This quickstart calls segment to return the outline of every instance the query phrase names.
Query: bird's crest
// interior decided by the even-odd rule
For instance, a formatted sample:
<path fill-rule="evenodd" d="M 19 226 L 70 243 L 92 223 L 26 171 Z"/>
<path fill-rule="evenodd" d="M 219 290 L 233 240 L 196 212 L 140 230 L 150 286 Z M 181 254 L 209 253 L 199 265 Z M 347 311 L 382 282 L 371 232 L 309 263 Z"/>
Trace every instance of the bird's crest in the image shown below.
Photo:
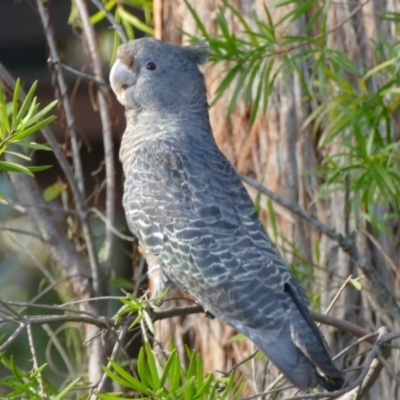
<path fill-rule="evenodd" d="M 195 43 L 185 47 L 183 47 L 188 58 L 193 62 L 199 65 L 204 64 L 207 62 L 209 55 L 210 51 L 209 46 L 207 42 L 203 40 L 202 40 Z"/>

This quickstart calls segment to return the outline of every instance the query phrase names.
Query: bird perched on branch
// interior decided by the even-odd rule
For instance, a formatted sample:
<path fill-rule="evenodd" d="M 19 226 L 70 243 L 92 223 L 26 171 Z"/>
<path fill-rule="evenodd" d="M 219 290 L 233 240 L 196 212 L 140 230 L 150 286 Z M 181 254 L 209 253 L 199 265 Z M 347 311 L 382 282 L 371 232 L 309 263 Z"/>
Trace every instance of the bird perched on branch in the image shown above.
<path fill-rule="evenodd" d="M 149 264 L 160 269 L 160 291 L 164 283 L 169 282 L 189 292 L 205 310 L 249 337 L 285 375 L 292 383 L 301 389 L 313 388 L 319 383 L 328 390 L 338 390 L 343 384 L 343 377 L 331 360 L 323 338 L 308 312 L 309 302 L 303 290 L 291 274 L 265 232 L 247 192 L 235 170 L 217 147 L 210 127 L 205 81 L 198 67 L 207 61 L 208 49 L 204 42 L 183 48 L 149 38 L 142 38 L 120 46 L 110 74 L 111 86 L 119 102 L 125 106 L 127 126 L 122 139 L 120 157 L 126 178 L 123 201 L 128 225 L 143 247 Z"/>

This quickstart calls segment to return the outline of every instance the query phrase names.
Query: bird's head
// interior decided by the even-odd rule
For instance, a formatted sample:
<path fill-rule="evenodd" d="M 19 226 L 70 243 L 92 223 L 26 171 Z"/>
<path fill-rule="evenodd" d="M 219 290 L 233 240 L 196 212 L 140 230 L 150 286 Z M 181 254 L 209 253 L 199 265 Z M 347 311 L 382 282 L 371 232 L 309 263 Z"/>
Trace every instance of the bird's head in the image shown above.
<path fill-rule="evenodd" d="M 203 76 L 199 69 L 199 65 L 207 62 L 208 52 L 208 46 L 203 42 L 191 46 L 183 47 L 177 46 L 149 38 L 141 38 L 120 46 L 117 51 L 117 57 L 110 73 L 110 80 L 111 86 L 119 102 L 128 109 L 151 111 L 181 111 L 191 107 L 207 107 L 206 92 Z"/>

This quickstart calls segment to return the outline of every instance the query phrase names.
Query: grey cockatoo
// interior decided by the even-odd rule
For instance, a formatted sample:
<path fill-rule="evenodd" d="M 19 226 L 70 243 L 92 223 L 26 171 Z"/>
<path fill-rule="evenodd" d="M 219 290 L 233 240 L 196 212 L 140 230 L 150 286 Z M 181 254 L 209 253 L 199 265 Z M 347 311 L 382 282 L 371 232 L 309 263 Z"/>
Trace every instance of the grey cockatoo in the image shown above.
<path fill-rule="evenodd" d="M 149 261 L 160 266 L 163 279 L 189 292 L 204 309 L 250 338 L 284 374 L 293 384 L 302 389 L 312 388 L 319 383 L 328 390 L 339 389 L 343 383 L 343 377 L 331 360 L 321 335 L 307 309 L 309 302 L 304 292 L 291 274 L 265 232 L 249 196 L 238 175 L 216 145 L 209 122 L 205 82 L 198 66 L 206 62 L 208 51 L 204 43 L 186 47 L 179 47 L 149 38 L 142 38 L 120 46 L 110 74 L 111 86 L 118 100 L 126 109 L 127 126 L 122 139 L 120 157 L 126 178 L 123 201 L 129 228 L 139 240 Z"/>

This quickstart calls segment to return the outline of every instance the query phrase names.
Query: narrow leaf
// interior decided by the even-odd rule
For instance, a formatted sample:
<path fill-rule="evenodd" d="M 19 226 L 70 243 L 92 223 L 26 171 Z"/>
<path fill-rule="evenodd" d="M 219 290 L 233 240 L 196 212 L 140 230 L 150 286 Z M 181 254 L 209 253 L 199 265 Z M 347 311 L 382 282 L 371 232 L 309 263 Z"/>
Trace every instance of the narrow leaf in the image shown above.
<path fill-rule="evenodd" d="M 16 130 L 20 124 L 20 123 L 28 111 L 31 106 L 33 98 L 38 82 L 39 81 L 35 81 L 32 85 L 14 121 L 13 122 L 13 126 L 14 126 Z"/>
<path fill-rule="evenodd" d="M 20 140 L 38 131 L 55 120 L 57 116 L 51 116 L 49 117 L 22 131 L 14 135 L 12 141 L 16 140 Z"/>
<path fill-rule="evenodd" d="M 33 176 L 32 172 L 27 168 L 18 164 L 13 163 L 5 161 L 0 161 L 0 171 L 11 172 L 21 172 L 31 176 Z"/>

